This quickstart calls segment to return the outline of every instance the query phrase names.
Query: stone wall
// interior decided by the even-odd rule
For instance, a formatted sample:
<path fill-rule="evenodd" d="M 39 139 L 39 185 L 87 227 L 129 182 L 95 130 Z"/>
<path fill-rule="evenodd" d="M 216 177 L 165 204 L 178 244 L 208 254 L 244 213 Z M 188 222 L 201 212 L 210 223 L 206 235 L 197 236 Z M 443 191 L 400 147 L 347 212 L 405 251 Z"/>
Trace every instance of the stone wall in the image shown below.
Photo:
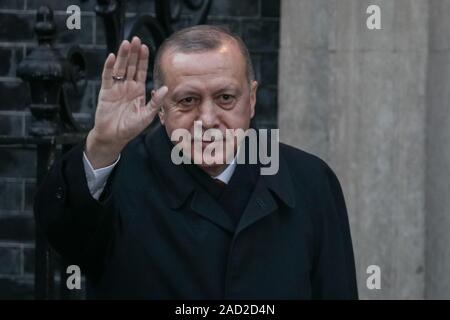
<path fill-rule="evenodd" d="M 450 207 L 450 120 L 449 111 L 450 91 L 449 44 L 450 24 L 446 17 L 450 11 L 450 1 L 399 0 L 393 1 L 369 0 L 282 0 L 279 87 L 279 123 L 281 140 L 316 154 L 328 162 L 337 174 L 343 187 L 349 213 L 357 265 L 358 281 L 361 299 L 376 299 L 450 298 L 450 257 L 449 253 Z M 378 265 L 381 269 L 381 290 L 369 290 L 366 286 L 366 270 L 369 265 Z M 381 30 L 370 30 L 366 27 L 367 7 L 373 4 L 381 8 Z"/>

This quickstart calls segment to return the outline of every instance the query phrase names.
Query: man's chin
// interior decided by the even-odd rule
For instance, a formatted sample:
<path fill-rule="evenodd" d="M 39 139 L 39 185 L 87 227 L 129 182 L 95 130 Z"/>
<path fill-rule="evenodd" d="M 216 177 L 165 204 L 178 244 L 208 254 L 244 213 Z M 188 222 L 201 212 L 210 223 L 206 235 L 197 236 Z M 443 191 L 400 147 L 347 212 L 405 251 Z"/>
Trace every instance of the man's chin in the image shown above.
<path fill-rule="evenodd" d="M 229 164 L 224 163 L 220 164 L 214 163 L 210 164 L 204 163 L 200 163 L 202 164 L 196 164 L 199 168 L 206 172 L 208 175 L 212 176 L 216 176 L 223 172 L 227 166 Z"/>
<path fill-rule="evenodd" d="M 192 159 L 192 163 L 194 163 L 201 167 L 205 167 L 210 168 L 215 167 L 226 166 L 227 162 L 225 156 L 211 157 L 203 156 L 203 158 L 200 154 L 197 158 L 190 158 Z M 200 159 L 201 159 L 201 161 L 193 161 Z"/>
<path fill-rule="evenodd" d="M 193 155 L 190 159 L 191 163 L 196 165 L 202 169 L 206 171 L 219 171 L 219 173 L 225 169 L 233 159 L 232 155 L 231 157 L 230 155 L 230 159 L 227 164 L 226 155 L 222 154 L 216 157 L 212 157 L 203 155 Z M 198 160 L 199 161 L 194 161 L 194 159 Z M 197 156 L 197 158 L 193 157 Z"/>

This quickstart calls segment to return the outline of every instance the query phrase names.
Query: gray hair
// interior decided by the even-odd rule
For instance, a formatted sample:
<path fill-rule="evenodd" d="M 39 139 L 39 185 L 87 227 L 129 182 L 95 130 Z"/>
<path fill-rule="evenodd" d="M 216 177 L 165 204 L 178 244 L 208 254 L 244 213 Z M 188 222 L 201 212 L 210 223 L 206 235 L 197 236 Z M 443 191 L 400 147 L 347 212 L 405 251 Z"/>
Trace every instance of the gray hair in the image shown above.
<path fill-rule="evenodd" d="M 247 79 L 249 83 L 256 78 L 255 77 L 253 66 L 249 52 L 246 45 L 239 36 L 231 32 L 228 27 L 224 26 L 206 25 L 198 25 L 182 29 L 174 33 L 161 44 L 156 54 L 153 71 L 153 76 L 154 88 L 158 88 L 162 86 L 164 81 L 161 66 L 161 59 L 164 53 L 169 49 L 170 49 L 176 52 L 188 53 L 193 52 L 203 52 L 216 49 L 227 40 L 235 40 L 246 62 L 246 69 Z"/>

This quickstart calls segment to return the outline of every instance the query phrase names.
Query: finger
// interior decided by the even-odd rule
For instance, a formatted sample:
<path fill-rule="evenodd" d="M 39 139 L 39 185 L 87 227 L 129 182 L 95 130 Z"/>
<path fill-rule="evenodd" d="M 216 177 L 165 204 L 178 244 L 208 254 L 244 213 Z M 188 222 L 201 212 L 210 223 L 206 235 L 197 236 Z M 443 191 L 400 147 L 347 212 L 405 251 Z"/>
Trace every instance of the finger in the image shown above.
<path fill-rule="evenodd" d="M 103 70 L 102 75 L 102 85 L 101 83 L 102 88 L 107 89 L 111 88 L 113 84 L 113 80 L 112 77 L 114 65 L 116 59 L 114 54 L 110 53 L 105 61 Z"/>
<path fill-rule="evenodd" d="M 136 81 L 145 83 L 147 76 L 148 65 L 149 55 L 149 51 L 148 47 L 144 44 L 142 44 L 140 49 L 139 60 L 138 62 L 136 75 L 135 79 Z"/>
<path fill-rule="evenodd" d="M 163 106 L 164 97 L 165 97 L 168 91 L 168 87 L 167 86 L 163 86 L 157 90 L 150 101 L 147 105 L 148 108 L 152 110 L 156 110 L 157 113 L 162 106 Z"/>
<path fill-rule="evenodd" d="M 141 42 L 139 38 L 137 37 L 133 37 L 131 44 L 131 48 L 130 50 L 128 64 L 126 74 L 126 79 L 129 80 L 134 80 L 137 67 L 139 53 L 140 53 Z"/>
<path fill-rule="evenodd" d="M 124 40 L 120 46 L 117 56 L 117 58 L 114 66 L 113 73 L 114 76 L 124 77 L 125 76 L 128 59 L 128 57 L 130 49 L 130 43 L 126 40 Z"/>

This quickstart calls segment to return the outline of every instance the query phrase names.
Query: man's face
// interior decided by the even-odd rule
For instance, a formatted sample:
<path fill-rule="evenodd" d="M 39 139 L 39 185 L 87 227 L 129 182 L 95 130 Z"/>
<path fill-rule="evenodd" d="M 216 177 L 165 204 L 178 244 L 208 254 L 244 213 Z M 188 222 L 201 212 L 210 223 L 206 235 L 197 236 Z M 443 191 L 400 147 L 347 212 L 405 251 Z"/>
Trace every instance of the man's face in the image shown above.
<path fill-rule="evenodd" d="M 226 159 L 234 156 L 237 149 L 237 141 L 234 141 L 234 148 L 227 148 L 224 140 L 223 147 L 218 153 L 214 155 L 214 159 L 222 159 L 212 164 L 206 164 L 205 153 L 200 156 L 194 147 L 194 121 L 201 121 L 203 131 L 212 128 L 220 130 L 225 140 L 226 129 L 239 129 L 248 130 L 255 109 L 257 82 L 253 81 L 249 84 L 247 77 L 245 60 L 236 43 L 227 40 L 217 49 L 200 53 L 184 53 L 167 51 L 163 56 L 161 61 L 164 78 L 164 83 L 168 88 L 168 92 L 164 100 L 163 112 L 159 114 L 161 122 L 165 127 L 169 137 L 175 129 L 183 128 L 189 131 L 193 139 L 189 142 L 182 142 L 191 144 L 191 160 L 196 156 L 204 160 L 199 166 L 210 175 L 216 175 L 223 171 L 226 166 Z M 201 143 L 202 151 L 213 142 L 204 139 Z"/>

